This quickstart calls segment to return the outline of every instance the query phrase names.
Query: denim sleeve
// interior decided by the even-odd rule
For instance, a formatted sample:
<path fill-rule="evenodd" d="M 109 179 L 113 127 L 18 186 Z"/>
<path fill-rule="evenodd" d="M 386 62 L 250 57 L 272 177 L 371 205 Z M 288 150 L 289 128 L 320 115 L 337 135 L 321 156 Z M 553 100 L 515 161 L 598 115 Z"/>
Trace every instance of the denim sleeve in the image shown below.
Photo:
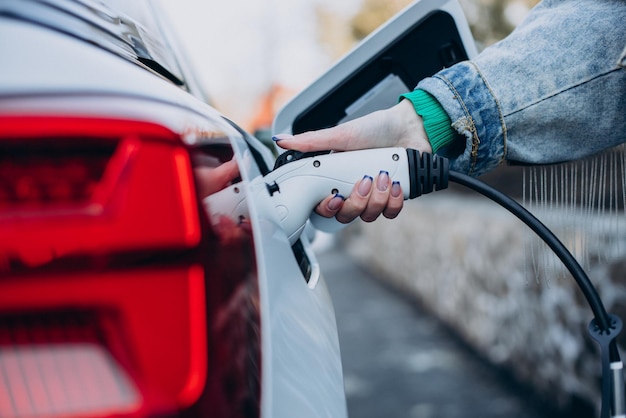
<path fill-rule="evenodd" d="M 451 118 L 453 128 L 466 140 L 455 150 L 446 150 L 453 169 L 477 176 L 493 169 L 505 160 L 531 164 L 544 164 L 572 160 L 586 156 L 626 141 L 626 0 L 545 0 L 532 10 L 527 19 L 506 38 L 486 49 L 472 60 L 457 64 L 421 81 L 417 87 L 435 96 Z"/>

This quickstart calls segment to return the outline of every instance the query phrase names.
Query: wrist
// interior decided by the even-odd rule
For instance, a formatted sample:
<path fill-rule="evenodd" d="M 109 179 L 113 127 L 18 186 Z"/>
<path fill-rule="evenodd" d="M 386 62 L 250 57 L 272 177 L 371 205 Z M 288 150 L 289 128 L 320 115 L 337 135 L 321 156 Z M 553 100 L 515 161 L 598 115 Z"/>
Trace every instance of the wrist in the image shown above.
<path fill-rule="evenodd" d="M 396 119 L 393 124 L 402 130 L 398 135 L 400 139 L 398 145 L 407 148 L 412 148 L 421 152 L 432 153 L 432 148 L 425 130 L 422 117 L 416 113 L 410 101 L 406 100 L 401 100 L 398 104 L 390 109 Z"/>
<path fill-rule="evenodd" d="M 409 93 L 402 94 L 399 100 L 411 103 L 415 113 L 420 116 L 424 130 L 434 153 L 452 142 L 457 135 L 451 125 L 451 121 L 448 115 L 438 101 L 431 95 L 425 91 L 417 89 Z"/>

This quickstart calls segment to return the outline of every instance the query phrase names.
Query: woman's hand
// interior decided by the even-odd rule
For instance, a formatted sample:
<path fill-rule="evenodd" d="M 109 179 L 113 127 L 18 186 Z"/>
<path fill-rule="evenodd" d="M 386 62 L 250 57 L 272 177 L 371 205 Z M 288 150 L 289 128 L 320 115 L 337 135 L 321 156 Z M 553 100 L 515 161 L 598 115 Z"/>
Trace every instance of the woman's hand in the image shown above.
<path fill-rule="evenodd" d="M 424 130 L 421 117 L 417 115 L 411 103 L 407 100 L 403 100 L 392 108 L 375 112 L 354 120 L 330 128 L 293 135 L 278 134 L 273 138 L 279 147 L 306 152 L 324 150 L 345 151 L 374 148 L 393 147 L 413 148 L 429 154 L 432 150 Z M 374 177 L 375 173 L 364 173 L 363 179 L 357 182 L 347 199 L 340 195 L 331 195 L 320 202 L 315 211 L 322 216 L 329 217 L 335 216 L 339 222 L 348 223 L 358 217 L 367 222 L 372 222 L 381 215 L 391 219 L 396 217 L 402 209 L 403 201 L 402 185 L 391 180 L 387 172 L 380 172 Z"/>
<path fill-rule="evenodd" d="M 403 193 L 399 182 L 392 182 L 387 172 L 382 171 L 374 178 L 366 174 L 360 181 L 356 183 L 350 195 L 346 200 L 340 195 L 333 195 L 329 196 L 319 203 L 315 210 L 319 214 L 326 217 L 336 216 L 337 220 L 342 223 L 348 223 L 358 217 L 367 222 L 371 222 L 377 219 L 380 214 L 390 219 L 396 218 L 403 206 Z"/>

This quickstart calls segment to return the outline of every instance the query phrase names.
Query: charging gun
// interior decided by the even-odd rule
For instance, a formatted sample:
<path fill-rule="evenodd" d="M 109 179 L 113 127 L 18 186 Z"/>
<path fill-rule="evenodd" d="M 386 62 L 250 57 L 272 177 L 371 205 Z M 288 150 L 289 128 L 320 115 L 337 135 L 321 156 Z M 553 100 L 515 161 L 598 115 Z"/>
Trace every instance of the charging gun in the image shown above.
<path fill-rule="evenodd" d="M 448 159 L 425 153 L 421 154 L 417 150 L 400 148 L 379 148 L 355 151 L 330 153 L 303 153 L 295 151 L 287 151 L 278 158 L 273 171 L 261 178 L 255 178 L 253 187 L 264 187 L 269 195 L 276 215 L 291 244 L 295 243 L 304 229 L 309 217 L 315 227 L 323 231 L 332 232 L 344 226 L 333 218 L 325 218 L 315 214 L 313 210 L 321 200 L 332 194 L 349 195 L 355 185 L 364 175 L 387 171 L 394 181 L 399 181 L 403 189 L 405 200 L 417 197 L 430 192 L 446 188 L 448 183 Z M 247 206 L 239 185 L 233 185 L 207 198 L 206 204 L 212 214 L 218 212 L 227 215 L 236 220 L 246 216 Z"/>
<path fill-rule="evenodd" d="M 399 181 L 403 189 L 405 200 L 417 197 L 429 192 L 446 188 L 448 181 L 448 163 L 446 159 L 428 154 L 420 154 L 417 150 L 400 148 L 381 148 L 356 151 L 319 154 L 289 152 L 281 155 L 276 164 L 275 170 L 265 176 L 265 182 L 274 202 L 281 223 L 291 242 L 296 241 L 309 218 L 315 227 L 323 231 L 332 232 L 344 226 L 333 218 L 325 218 L 315 214 L 313 210 L 320 201 L 331 194 L 349 195 L 355 184 L 366 174 L 372 175 L 386 170 L 392 180 Z"/>

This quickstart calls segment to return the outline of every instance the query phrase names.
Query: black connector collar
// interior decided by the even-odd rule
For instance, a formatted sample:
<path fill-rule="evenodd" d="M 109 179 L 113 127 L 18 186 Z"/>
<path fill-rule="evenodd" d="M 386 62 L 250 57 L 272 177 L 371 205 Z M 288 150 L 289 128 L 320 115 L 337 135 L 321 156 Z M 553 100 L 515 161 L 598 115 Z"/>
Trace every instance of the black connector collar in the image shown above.
<path fill-rule="evenodd" d="M 448 179 L 449 163 L 447 159 L 440 156 L 427 153 L 421 153 L 414 149 L 407 149 L 410 183 L 410 193 L 409 198 L 412 199 L 431 192 L 435 190 L 441 190 L 448 187 Z"/>

